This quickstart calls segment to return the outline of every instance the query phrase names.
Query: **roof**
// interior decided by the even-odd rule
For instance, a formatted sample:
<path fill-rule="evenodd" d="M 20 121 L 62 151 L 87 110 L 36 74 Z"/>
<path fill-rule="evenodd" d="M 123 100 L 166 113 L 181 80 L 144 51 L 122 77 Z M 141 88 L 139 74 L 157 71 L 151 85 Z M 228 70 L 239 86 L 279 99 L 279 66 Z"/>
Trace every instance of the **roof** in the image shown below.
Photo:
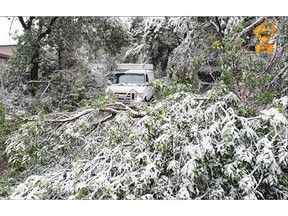
<path fill-rule="evenodd" d="M 16 45 L 0 45 L 0 51 L 1 55 L 6 57 L 8 57 L 4 55 L 8 55 L 9 59 L 13 54 L 15 49 L 16 49 Z"/>
<path fill-rule="evenodd" d="M 136 64 L 128 63 L 126 64 L 117 64 L 116 67 L 117 65 L 116 69 L 119 70 L 142 70 L 144 69 L 149 70 L 153 70 L 153 65 L 151 64 Z"/>
<path fill-rule="evenodd" d="M 10 44 L 8 45 L 0 45 L 0 47 L 13 46 L 15 46 L 16 48 L 17 44 Z"/>
<path fill-rule="evenodd" d="M 12 56 L 6 53 L 0 52 L 0 57 L 10 58 Z"/>

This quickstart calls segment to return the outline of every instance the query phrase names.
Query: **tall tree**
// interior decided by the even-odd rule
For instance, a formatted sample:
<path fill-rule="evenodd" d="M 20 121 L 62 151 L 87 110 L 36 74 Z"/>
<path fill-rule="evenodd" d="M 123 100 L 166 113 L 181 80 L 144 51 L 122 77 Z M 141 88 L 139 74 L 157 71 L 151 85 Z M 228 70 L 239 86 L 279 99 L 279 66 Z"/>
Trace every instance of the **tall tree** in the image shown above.
<path fill-rule="evenodd" d="M 82 67 L 88 63 L 96 61 L 101 63 L 106 62 L 109 68 L 111 63 L 119 58 L 120 53 L 123 52 L 123 48 L 128 46 L 130 42 L 128 31 L 119 18 L 111 17 L 17 17 L 24 30 L 23 34 L 18 37 L 18 45 L 14 56 L 9 67 L 9 71 L 8 75 L 10 80 L 9 85 L 9 89 L 17 88 L 19 85 L 24 84 L 32 95 L 36 95 L 36 89 L 42 79 L 46 81 L 51 79 L 51 75 L 56 71 L 78 66 Z"/>
<path fill-rule="evenodd" d="M 30 80 L 37 80 L 38 78 L 39 64 L 39 54 L 41 46 L 40 45 L 41 40 L 51 33 L 52 29 L 52 27 L 57 19 L 59 18 L 57 17 L 53 17 L 47 22 L 45 22 L 45 19 L 38 18 L 38 25 L 36 31 L 33 31 L 33 22 L 35 22 L 37 18 L 32 16 L 33 17 L 30 17 L 25 21 L 23 17 L 18 17 L 19 21 L 21 24 L 24 30 L 24 34 L 26 34 L 31 40 L 29 41 L 31 48 L 31 56 L 30 61 L 31 69 L 29 70 L 30 76 Z"/>

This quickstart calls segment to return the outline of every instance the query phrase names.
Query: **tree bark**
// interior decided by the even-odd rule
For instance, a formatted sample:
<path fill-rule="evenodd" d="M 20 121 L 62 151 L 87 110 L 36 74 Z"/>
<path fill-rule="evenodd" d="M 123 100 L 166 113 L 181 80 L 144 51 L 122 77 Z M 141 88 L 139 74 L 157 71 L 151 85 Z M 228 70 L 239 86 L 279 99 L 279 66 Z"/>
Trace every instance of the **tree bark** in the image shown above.
<path fill-rule="evenodd" d="M 34 54 L 32 55 L 31 62 L 30 62 L 32 65 L 30 72 L 30 80 L 38 80 L 39 63 L 39 56 L 40 46 L 38 42 L 37 43 L 37 44 L 34 49 Z"/>
<path fill-rule="evenodd" d="M 38 39 L 39 41 L 46 36 L 46 35 L 51 33 L 52 29 L 52 27 L 55 22 L 58 18 L 59 17 L 53 17 L 50 22 L 46 30 L 47 31 L 42 32 L 38 37 Z"/>
<path fill-rule="evenodd" d="M 37 44 L 33 49 L 33 53 L 34 52 L 31 58 L 30 65 L 32 65 L 31 69 L 30 70 L 30 81 L 33 80 L 38 80 L 39 64 L 39 58 L 40 46 L 38 41 Z M 37 87 L 33 82 L 30 87 L 30 91 L 33 97 L 34 96 L 36 95 L 36 89 Z"/>
<path fill-rule="evenodd" d="M 58 48 L 57 50 L 58 56 L 58 70 L 62 70 L 62 51 L 63 49 L 62 48 Z"/>
<path fill-rule="evenodd" d="M 36 18 L 32 16 L 32 18 L 31 16 L 26 24 L 23 18 L 24 17 L 18 17 L 19 20 L 24 30 L 31 30 L 31 27 L 33 23 L 33 20 Z"/>

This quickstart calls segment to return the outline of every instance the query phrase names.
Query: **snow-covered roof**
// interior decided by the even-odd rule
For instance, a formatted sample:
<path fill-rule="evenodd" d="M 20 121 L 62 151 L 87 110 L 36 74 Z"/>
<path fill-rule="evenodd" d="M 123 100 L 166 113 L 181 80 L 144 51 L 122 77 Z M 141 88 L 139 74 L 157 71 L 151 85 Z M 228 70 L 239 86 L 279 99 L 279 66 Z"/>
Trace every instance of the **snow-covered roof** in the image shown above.
<path fill-rule="evenodd" d="M 144 69 L 149 70 L 153 70 L 153 65 L 151 64 L 131 64 L 127 63 L 129 64 L 117 64 L 117 65 L 116 69 L 119 70 L 142 70 Z"/>
<path fill-rule="evenodd" d="M 137 74 L 141 74 L 150 72 L 154 72 L 150 70 L 122 70 L 120 71 L 116 71 L 112 73 L 114 74 L 118 73 L 122 73 Z"/>

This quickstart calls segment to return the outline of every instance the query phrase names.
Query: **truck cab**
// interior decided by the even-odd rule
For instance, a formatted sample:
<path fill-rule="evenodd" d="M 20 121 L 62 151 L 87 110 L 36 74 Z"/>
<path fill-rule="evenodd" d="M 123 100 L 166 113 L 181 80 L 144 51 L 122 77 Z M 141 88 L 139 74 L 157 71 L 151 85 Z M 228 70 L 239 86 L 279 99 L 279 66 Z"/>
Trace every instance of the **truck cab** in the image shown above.
<path fill-rule="evenodd" d="M 113 94 L 116 96 L 117 101 L 122 102 L 128 105 L 138 105 L 144 102 L 148 102 L 153 99 L 152 86 L 148 84 L 150 81 L 155 79 L 153 69 L 153 65 L 149 64 L 118 64 L 115 72 L 112 72 L 109 76 L 108 86 L 105 91 L 105 97 L 107 98 Z"/>

